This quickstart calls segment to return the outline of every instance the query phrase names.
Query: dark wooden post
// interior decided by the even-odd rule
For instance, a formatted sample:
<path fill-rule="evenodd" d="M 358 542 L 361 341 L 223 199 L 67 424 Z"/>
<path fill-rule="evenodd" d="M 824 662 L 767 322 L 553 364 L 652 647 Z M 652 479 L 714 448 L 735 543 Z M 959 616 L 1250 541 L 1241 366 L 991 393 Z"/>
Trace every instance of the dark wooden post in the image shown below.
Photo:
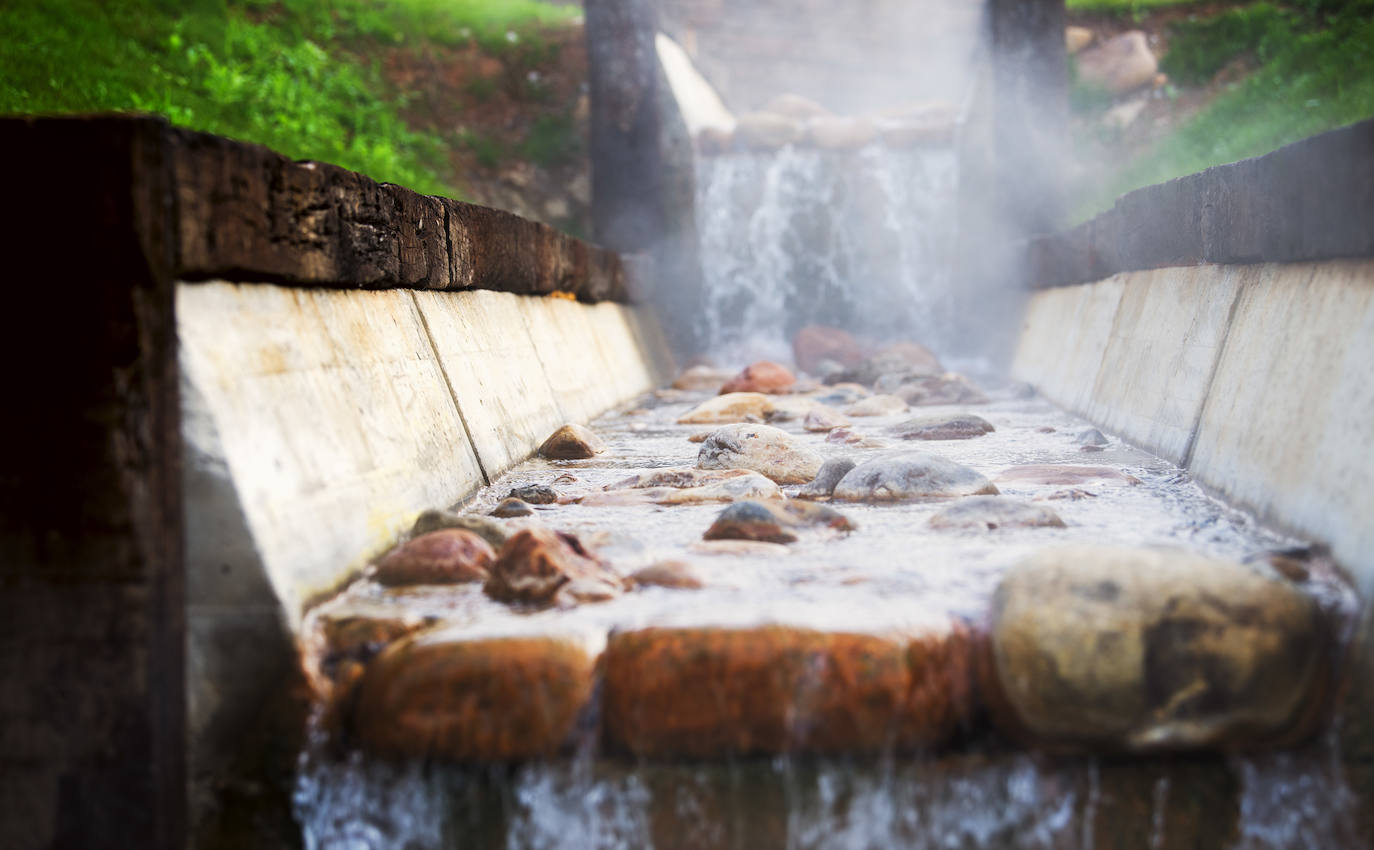
<path fill-rule="evenodd" d="M 186 840 L 183 551 L 170 188 L 164 127 L 160 122 L 98 119 L 47 122 L 1 121 L 0 138 L 11 162 L 10 213 L 5 230 L 7 301 L 0 347 L 8 399 L 0 430 L 6 456 L 0 482 L 0 779 L 0 846 L 8 848 L 180 848 Z"/>
<path fill-rule="evenodd" d="M 590 141 L 593 192 L 592 213 L 595 240 L 624 255 L 648 255 L 650 263 L 634 264 L 649 279 L 638 280 L 639 296 L 655 305 L 672 344 L 680 356 L 694 350 L 691 321 L 698 313 L 701 283 L 694 201 L 695 184 L 691 143 L 672 94 L 660 68 L 654 43 L 659 19 L 654 0 L 584 0 L 589 65 L 591 116 Z"/>

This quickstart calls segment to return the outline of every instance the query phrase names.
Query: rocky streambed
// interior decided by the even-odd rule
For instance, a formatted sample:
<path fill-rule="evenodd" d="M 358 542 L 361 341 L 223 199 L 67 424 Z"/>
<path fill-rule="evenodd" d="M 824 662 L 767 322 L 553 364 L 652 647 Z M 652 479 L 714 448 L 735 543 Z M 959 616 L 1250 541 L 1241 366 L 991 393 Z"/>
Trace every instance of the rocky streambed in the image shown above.
<path fill-rule="evenodd" d="M 1097 431 L 1017 385 L 974 386 L 913 346 L 896 347 L 848 365 L 807 363 L 830 383 L 800 381 L 778 364 L 755 364 L 736 376 L 702 367 L 598 420 L 551 435 L 540 456 L 512 470 L 459 510 L 434 510 L 360 581 L 310 614 L 304 656 L 321 703 L 312 748 L 303 761 L 297 811 L 317 846 L 1096 846 L 1232 846 L 1257 829 L 1263 846 L 1321 820 L 1329 846 L 1344 846 L 1340 774 L 1324 743 L 1353 596 L 1327 559 L 1209 498 L 1176 467 Z M 1296 813 L 1276 826 L 1244 806 L 1254 795 L 1288 795 L 1292 782 L 1327 800 L 1326 818 Z"/>

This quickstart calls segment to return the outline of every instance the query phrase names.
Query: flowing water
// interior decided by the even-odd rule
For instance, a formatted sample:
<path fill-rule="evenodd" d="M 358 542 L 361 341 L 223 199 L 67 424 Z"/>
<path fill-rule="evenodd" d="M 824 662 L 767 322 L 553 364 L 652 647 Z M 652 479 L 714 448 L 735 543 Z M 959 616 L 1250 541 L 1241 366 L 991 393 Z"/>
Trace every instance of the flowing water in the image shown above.
<path fill-rule="evenodd" d="M 517 767 L 472 768 L 421 762 L 391 763 L 354 752 L 339 757 L 319 740 L 302 756 L 295 806 L 310 848 L 848 848 L 1059 848 L 1200 846 L 1241 850 L 1362 847 L 1351 823 L 1357 802 L 1344 783 L 1334 734 L 1300 751 L 1269 756 L 1107 761 L 1037 757 L 995 741 L 972 740 L 953 751 L 920 755 L 890 753 L 850 758 L 753 758 L 704 763 L 641 762 L 604 753 L 589 733 L 562 759 Z M 577 633 L 597 647 L 611 630 L 648 625 L 749 625 L 776 623 L 838 630 L 879 631 L 978 617 L 1003 570 L 1031 551 L 1061 541 L 1174 546 L 1234 559 L 1295 543 L 1207 496 L 1175 466 L 1112 438 L 1100 451 L 1085 452 L 1076 435 L 1086 424 L 1043 401 L 1008 387 L 975 410 L 998 429 L 980 438 L 921 445 L 992 476 L 1024 464 L 1092 464 L 1127 473 L 1140 482 L 1104 481 L 1073 487 L 1005 482 L 1002 492 L 1054 506 L 1067 527 L 968 532 L 937 531 L 926 524 L 941 504 L 838 505 L 859 527 L 849 535 L 815 534 L 765 553 L 704 551 L 698 544 L 721 505 L 633 506 L 548 505 L 532 520 L 577 534 L 596 545 L 622 574 L 666 558 L 688 560 L 707 585 L 699 590 L 641 589 L 608 602 L 522 614 L 487 598 L 475 584 L 395 590 L 360 581 L 332 605 L 360 604 L 421 614 L 474 634 Z M 705 396 L 666 391 L 646 396 L 594 423 L 610 448 L 594 460 L 552 462 L 535 458 L 494 481 L 468 508 L 485 512 L 516 485 L 549 483 L 566 496 L 591 493 L 638 470 L 693 465 L 699 447 L 686 439 L 702 427 L 674 424 L 681 412 Z M 855 427 L 872 441 L 866 446 L 837 445 L 802 431 L 797 420 L 777 423 L 822 454 L 863 459 L 898 445 L 887 430 L 911 413 L 865 419 Z M 933 407 L 917 412 L 934 414 L 969 408 Z"/>
<path fill-rule="evenodd" d="M 924 146 L 896 149 L 873 145 L 856 152 L 830 152 L 789 146 L 776 153 L 733 153 L 699 159 L 697 205 L 701 244 L 704 303 L 695 332 L 704 349 L 726 360 L 789 359 L 791 335 L 808 323 L 843 327 L 867 339 L 911 338 L 946 352 L 962 347 L 955 337 L 957 301 L 951 287 L 951 262 L 955 231 L 954 211 L 958 176 L 957 159 L 952 147 Z"/>

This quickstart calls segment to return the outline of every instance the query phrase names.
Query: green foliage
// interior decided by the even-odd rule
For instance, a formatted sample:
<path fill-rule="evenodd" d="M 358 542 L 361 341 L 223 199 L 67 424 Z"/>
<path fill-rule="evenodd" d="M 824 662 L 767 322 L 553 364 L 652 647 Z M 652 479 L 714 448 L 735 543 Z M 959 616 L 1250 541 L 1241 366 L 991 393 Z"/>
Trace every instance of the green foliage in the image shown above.
<path fill-rule="evenodd" d="M 0 55 L 0 113 L 44 114 L 119 110 L 160 113 L 179 125 L 265 144 L 295 158 L 327 161 L 427 193 L 457 194 L 443 179 L 445 160 L 440 138 L 412 131 L 399 115 L 405 100 L 389 90 L 378 68 L 345 50 L 366 43 L 453 42 L 476 39 L 505 40 L 533 23 L 564 19 L 576 11 L 526 0 L 100 0 L 6 0 L 0 4 L 0 30 L 7 34 Z"/>
<path fill-rule="evenodd" d="M 1141 186 L 1154 184 L 1216 165 L 1263 154 L 1299 139 L 1374 116 L 1374 3 L 1370 0 L 1346 0 L 1335 13 L 1327 12 L 1320 22 L 1286 30 L 1282 37 L 1269 31 L 1262 67 L 1221 95 L 1212 105 L 1142 158 L 1125 168 L 1100 196 L 1082 206 L 1081 213 L 1108 207 L 1116 196 Z"/>
<path fill-rule="evenodd" d="M 1152 9 L 1174 6 L 1200 5 L 1206 0 L 1066 0 L 1066 7 L 1069 11 L 1079 13 L 1092 13 L 1139 17 L 1147 13 Z"/>
<path fill-rule="evenodd" d="M 459 133 L 458 140 L 460 144 L 473 152 L 479 164 L 488 170 L 497 168 L 505 158 L 506 150 L 500 141 L 485 135 L 479 134 L 469 130 L 464 130 Z"/>
<path fill-rule="evenodd" d="M 1300 23 L 1296 15 L 1282 10 L 1268 3 L 1259 3 L 1252 6 L 1233 8 L 1208 18 L 1192 18 L 1176 22 L 1171 27 L 1169 50 L 1162 63 L 1163 70 L 1175 81 L 1189 85 L 1205 84 L 1226 64 L 1242 54 L 1251 54 L 1262 63 L 1287 46 L 1294 28 Z"/>
<path fill-rule="evenodd" d="M 575 123 L 569 115 L 560 116 L 540 116 L 534 121 L 528 134 L 521 144 L 520 151 L 523 158 L 545 167 L 561 163 L 577 155 L 582 149 L 581 140 L 577 133 Z"/>

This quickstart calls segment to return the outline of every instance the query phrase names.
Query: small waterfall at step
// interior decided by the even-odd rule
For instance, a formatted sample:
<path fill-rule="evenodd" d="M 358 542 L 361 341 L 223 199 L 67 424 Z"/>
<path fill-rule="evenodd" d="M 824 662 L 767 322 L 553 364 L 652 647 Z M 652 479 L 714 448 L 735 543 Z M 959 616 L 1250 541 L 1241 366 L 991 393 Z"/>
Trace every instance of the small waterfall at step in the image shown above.
<path fill-rule="evenodd" d="M 915 339 L 944 352 L 957 345 L 956 302 L 951 272 L 958 174 L 955 150 L 944 146 L 894 148 L 872 145 L 857 151 L 828 151 L 787 146 L 776 152 L 736 152 L 697 159 L 697 204 L 703 271 L 703 300 L 696 330 L 702 349 L 724 360 L 789 359 L 792 334 L 806 324 L 834 325 L 870 340 Z"/>

